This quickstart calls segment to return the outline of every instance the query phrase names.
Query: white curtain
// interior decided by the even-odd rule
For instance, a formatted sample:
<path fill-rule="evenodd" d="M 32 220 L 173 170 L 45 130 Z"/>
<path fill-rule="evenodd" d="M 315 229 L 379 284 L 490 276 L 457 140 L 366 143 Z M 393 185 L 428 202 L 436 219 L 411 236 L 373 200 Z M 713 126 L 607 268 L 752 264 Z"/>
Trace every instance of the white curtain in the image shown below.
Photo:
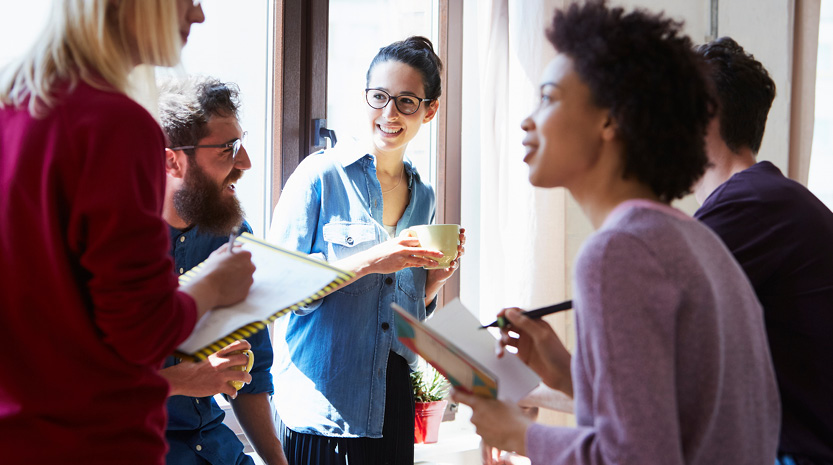
<path fill-rule="evenodd" d="M 524 134 L 519 125 L 538 103 L 540 74 L 555 53 L 544 32 L 551 22 L 555 8 L 564 4 L 563 0 L 491 0 L 478 3 L 478 48 L 480 100 L 480 220 L 479 261 L 480 317 L 485 321 L 506 305 L 528 308 L 554 303 L 566 297 L 569 271 L 566 256 L 567 246 L 565 220 L 568 214 L 566 194 L 563 189 L 536 189 L 529 184 L 527 167 L 522 160 L 525 152 L 521 143 Z"/>

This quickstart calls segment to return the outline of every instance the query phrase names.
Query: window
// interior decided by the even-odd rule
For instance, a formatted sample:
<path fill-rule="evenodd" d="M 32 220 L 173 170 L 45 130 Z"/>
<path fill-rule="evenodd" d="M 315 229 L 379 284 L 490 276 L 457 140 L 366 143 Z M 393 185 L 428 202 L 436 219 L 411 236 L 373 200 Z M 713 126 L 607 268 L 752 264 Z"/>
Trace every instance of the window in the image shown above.
<path fill-rule="evenodd" d="M 380 47 L 413 34 L 424 35 L 432 39 L 436 51 L 443 61 L 443 93 L 438 116 L 409 146 L 408 155 L 420 171 L 434 186 L 438 200 L 436 222 L 441 223 L 460 223 L 460 128 L 462 48 L 462 3 L 443 0 L 275 0 L 275 21 L 274 76 L 274 160 L 272 166 L 272 205 L 277 203 L 281 187 L 304 157 L 324 145 L 314 143 L 313 124 L 314 119 L 327 119 L 327 125 L 343 140 L 361 136 L 367 131 L 359 124 L 364 118 L 355 116 L 357 111 L 363 111 L 362 95 L 367 67 Z M 459 295 L 459 274 L 455 274 L 444 287 L 439 303 Z"/>
<path fill-rule="evenodd" d="M 206 22 L 192 26 L 188 42 L 182 51 L 182 66 L 172 72 L 206 75 L 228 82 L 236 83 L 240 89 L 240 122 L 243 130 L 248 132 L 246 149 L 253 164 L 237 184 L 237 194 L 244 208 L 247 220 L 257 236 L 264 237 L 268 229 L 271 216 L 272 206 L 268 199 L 268 178 L 271 174 L 271 139 L 272 135 L 271 108 L 271 42 L 272 24 L 270 11 L 272 2 L 230 2 L 222 0 L 202 0 Z M 159 70 L 164 73 L 171 71 Z"/>
<path fill-rule="evenodd" d="M 327 90 L 327 125 L 344 141 L 365 136 L 368 132 L 365 114 L 364 90 L 367 69 L 371 61 L 381 47 L 413 35 L 420 35 L 429 38 L 436 47 L 438 43 L 437 16 L 437 0 L 330 0 L 329 8 L 328 69 Z M 436 157 L 438 117 L 422 128 L 416 138 L 409 144 L 406 154 L 414 163 L 419 171 L 433 186 L 437 185 Z"/>
<path fill-rule="evenodd" d="M 833 109 L 830 104 L 833 100 L 833 0 L 822 0 L 820 7 L 820 17 L 818 51 L 816 78 L 815 117 L 812 150 L 808 183 L 810 190 L 830 208 L 833 209 L 833 185 L 829 181 L 830 173 L 833 173 Z"/>
<path fill-rule="evenodd" d="M 9 62 L 25 53 L 40 33 L 45 25 L 48 18 L 52 3 L 50 0 L 30 0 L 26 2 L 5 2 L 2 9 L 5 18 L 26 18 L 26 21 L 8 21 L 0 30 L 0 41 L 3 45 L 0 49 L 0 68 L 6 66 Z"/>

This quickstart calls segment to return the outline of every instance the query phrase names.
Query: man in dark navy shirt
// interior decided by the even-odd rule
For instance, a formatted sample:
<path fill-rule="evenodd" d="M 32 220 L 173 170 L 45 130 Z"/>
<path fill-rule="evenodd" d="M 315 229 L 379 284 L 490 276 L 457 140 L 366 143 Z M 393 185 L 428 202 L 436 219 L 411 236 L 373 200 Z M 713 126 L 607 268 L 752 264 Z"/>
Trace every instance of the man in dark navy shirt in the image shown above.
<path fill-rule="evenodd" d="M 177 274 L 182 274 L 203 261 L 215 250 L 228 241 L 230 233 L 251 232 L 235 194 L 235 182 L 252 166 L 243 143 L 245 136 L 238 121 L 238 91 L 236 86 L 205 77 L 173 79 L 162 83 L 160 91 L 160 116 L 168 141 L 165 158 L 167 177 L 163 216 L 170 228 L 172 253 Z M 201 363 L 184 362 L 169 356 L 161 373 L 169 382 L 172 389 L 167 403 L 168 419 L 166 434 L 170 449 L 165 460 L 172 465 L 238 465 L 255 463 L 243 450 L 243 445 L 232 430 L 223 423 L 224 413 L 212 396 L 223 393 L 227 396 L 239 422 L 255 450 L 267 464 L 287 464 L 274 424 L 270 398 L 273 388 L 270 371 L 273 355 L 268 331 L 260 331 L 219 351 Z M 254 364 L 248 375 L 238 368 L 247 363 L 247 355 L 232 352 L 250 348 L 254 355 Z M 239 392 L 228 383 L 233 380 L 249 381 Z"/>
<path fill-rule="evenodd" d="M 768 112 L 775 95 L 775 85 L 762 65 L 730 38 L 722 38 L 700 47 L 699 52 L 706 60 L 717 92 L 719 109 L 707 132 L 706 146 L 711 166 L 695 187 L 695 196 L 702 205 L 695 215 L 719 235 L 746 272 L 764 308 L 768 337 L 782 403 L 782 422 L 777 465 L 833 464 L 833 213 L 802 185 L 783 176 L 779 169 L 768 161 L 755 162 L 761 144 Z"/>

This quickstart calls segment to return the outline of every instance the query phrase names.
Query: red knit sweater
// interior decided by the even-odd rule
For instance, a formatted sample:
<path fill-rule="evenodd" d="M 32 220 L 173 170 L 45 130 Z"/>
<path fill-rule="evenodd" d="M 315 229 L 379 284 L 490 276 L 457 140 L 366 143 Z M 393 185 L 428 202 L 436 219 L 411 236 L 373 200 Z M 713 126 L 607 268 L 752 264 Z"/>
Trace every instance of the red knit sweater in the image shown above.
<path fill-rule="evenodd" d="M 172 271 L 167 228 L 160 216 L 164 192 L 164 138 L 158 125 L 144 109 L 121 93 L 101 91 L 83 83 L 66 93 L 44 118 L 35 119 L 24 109 L 0 108 L 0 341 L 4 347 L 0 372 L 0 463 L 162 464 L 166 448 L 164 440 L 166 383 L 157 373 L 164 358 L 192 331 L 197 315 L 193 299 L 177 290 L 177 281 Z"/>

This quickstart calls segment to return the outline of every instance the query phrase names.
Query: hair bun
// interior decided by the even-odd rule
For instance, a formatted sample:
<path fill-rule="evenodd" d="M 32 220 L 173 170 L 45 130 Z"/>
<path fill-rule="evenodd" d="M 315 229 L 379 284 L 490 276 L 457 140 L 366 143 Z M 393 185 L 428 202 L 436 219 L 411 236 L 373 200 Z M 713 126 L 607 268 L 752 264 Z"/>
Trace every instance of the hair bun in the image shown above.
<path fill-rule="evenodd" d="M 381 48 L 369 67 L 367 74 L 368 86 L 373 68 L 379 63 L 387 61 L 398 61 L 413 67 L 422 74 L 426 98 L 434 100 L 441 96 L 441 74 L 443 66 L 441 60 L 434 50 L 432 42 L 428 38 L 421 36 L 411 36 L 404 40 L 398 41 Z"/>

